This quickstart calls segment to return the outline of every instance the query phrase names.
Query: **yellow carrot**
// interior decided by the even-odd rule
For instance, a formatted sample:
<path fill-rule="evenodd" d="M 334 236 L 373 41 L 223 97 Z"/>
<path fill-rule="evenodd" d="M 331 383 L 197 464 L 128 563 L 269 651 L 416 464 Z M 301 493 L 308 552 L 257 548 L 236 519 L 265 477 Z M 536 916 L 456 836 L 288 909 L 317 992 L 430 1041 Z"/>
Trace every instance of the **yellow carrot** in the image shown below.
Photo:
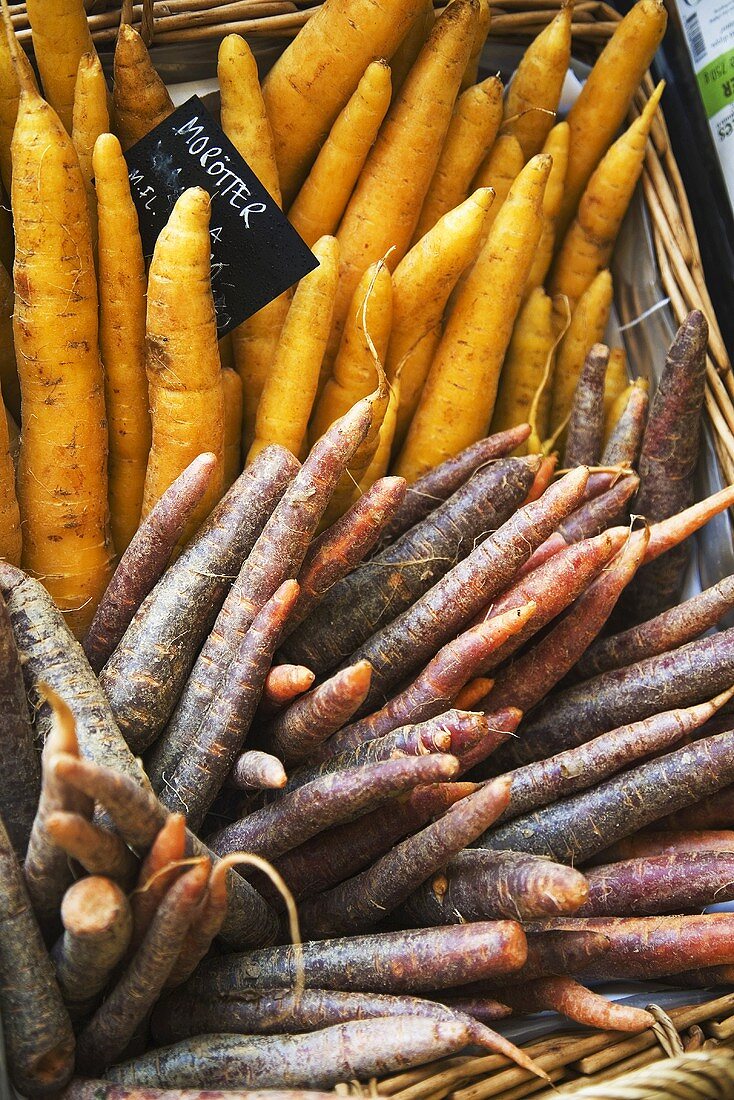
<path fill-rule="evenodd" d="M 573 216 L 582 193 L 592 173 L 622 124 L 627 113 L 633 96 L 664 34 L 667 18 L 663 0 L 638 0 L 620 23 L 596 62 L 568 116 L 570 131 L 569 161 L 563 202 L 559 218 L 559 237 L 563 235 Z"/>
<path fill-rule="evenodd" d="M 389 111 L 349 202 L 337 234 L 340 246 L 340 276 L 328 356 L 332 360 L 338 343 L 352 296 L 366 265 L 388 255 L 387 263 L 392 271 L 407 252 L 446 135 L 463 71 L 467 61 L 478 13 L 478 0 L 454 0 L 437 21 L 428 40 Z"/>
<path fill-rule="evenodd" d="M 535 396 L 549 368 L 555 342 L 552 301 L 541 287 L 536 287 L 526 300 L 518 316 L 502 369 L 495 408 L 490 432 L 498 432 L 528 421 Z M 548 430 L 548 417 L 550 402 L 550 387 L 545 384 L 534 411 L 534 427 L 538 438 L 544 438 Z M 527 453 L 526 449 L 521 449 L 520 453 Z"/>
<path fill-rule="evenodd" d="M 18 496 L 23 527 L 23 568 L 42 580 L 78 636 L 85 632 L 110 577 L 112 556 L 107 523 L 107 434 L 98 333 L 98 300 L 84 183 L 72 142 L 57 114 L 19 74 L 22 83 L 12 147 L 13 164 L 12 203 L 16 233 L 14 339 L 22 394 L 23 424 L 18 476 Z"/>
<path fill-rule="evenodd" d="M 20 420 L 20 386 L 15 356 L 13 332 L 14 293 L 12 280 L 4 266 L 0 264 L 0 388 L 3 394 L 5 404 L 15 419 Z"/>
<path fill-rule="evenodd" d="M 110 519 L 114 543 L 118 554 L 123 553 L 139 525 L 151 435 L 147 382 L 145 368 L 145 306 L 146 284 L 145 267 L 136 211 L 130 192 L 127 167 L 118 138 L 104 133 L 97 139 L 93 154 L 93 168 L 96 186 L 99 233 L 98 259 L 100 310 L 100 344 L 105 371 L 105 392 L 109 438 L 109 489 Z"/>
<path fill-rule="evenodd" d="M 493 144 L 502 120 L 502 82 L 496 75 L 464 91 L 457 101 L 438 164 L 425 199 L 413 239 L 414 243 L 426 234 L 443 215 L 457 206 L 467 197 L 472 181 Z"/>
<path fill-rule="evenodd" d="M 115 130 L 125 151 L 162 122 L 173 110 L 173 104 L 164 83 L 154 68 L 147 49 L 140 35 L 130 25 L 122 24 L 119 29 L 114 56 L 113 102 L 114 106 Z"/>
<path fill-rule="evenodd" d="M 380 478 L 385 476 L 389 468 L 397 421 L 397 414 L 400 398 L 400 375 L 390 385 L 387 407 L 379 430 L 377 446 L 374 455 L 365 472 L 359 480 L 357 492 L 355 498 L 364 493 Z"/>
<path fill-rule="evenodd" d="M 554 265 L 551 283 L 552 293 L 566 295 L 572 308 L 600 270 L 608 266 L 618 233 L 643 168 L 647 140 L 664 85 L 661 81 L 642 113 L 609 149 L 590 178 L 581 199 L 576 217 L 567 231 Z"/>
<path fill-rule="evenodd" d="M 15 470 L 10 447 L 9 429 L 0 392 L 0 560 L 6 560 L 17 566 L 20 565 L 22 544 L 19 507 L 15 487 Z"/>
<path fill-rule="evenodd" d="M 322 436 L 331 424 L 372 391 L 375 383 L 375 355 L 384 364 L 390 334 L 392 315 L 392 282 L 389 270 L 383 260 L 369 266 L 364 273 L 354 293 L 347 315 L 347 320 L 331 377 L 327 381 L 315 408 L 309 432 L 312 443 Z"/>
<path fill-rule="evenodd" d="M 93 153 L 97 138 L 110 130 L 107 87 L 101 64 L 96 54 L 85 53 L 80 60 L 76 84 L 73 111 L 72 139 L 85 183 L 93 247 L 96 251 L 97 239 L 97 202 L 94 184 Z"/>
<path fill-rule="evenodd" d="M 381 57 L 390 58 L 418 13 L 424 10 L 424 0 L 328 0 L 315 13 L 270 70 L 263 84 L 263 96 L 273 130 L 275 155 L 285 206 L 289 206 L 307 174 L 319 148 L 337 117 L 355 90 L 368 64 Z"/>
<path fill-rule="evenodd" d="M 555 244 L 555 227 L 562 200 L 568 158 L 569 138 L 570 131 L 567 122 L 562 122 L 554 126 L 546 140 L 543 151 L 551 155 L 553 162 L 543 201 L 543 226 L 541 237 L 528 280 L 526 294 L 544 282 L 552 261 Z"/>
<path fill-rule="evenodd" d="M 325 236 L 315 243 L 313 251 L 320 265 L 302 279 L 295 293 L 278 341 L 271 370 L 265 383 L 257 410 L 254 441 L 246 459 L 250 463 L 268 444 L 277 443 L 287 448 L 295 455 L 299 455 L 306 433 L 318 384 L 321 364 L 329 333 L 338 271 L 338 246 L 335 237 Z"/>
<path fill-rule="evenodd" d="M 406 33 L 389 61 L 392 79 L 392 94 L 397 95 L 426 41 L 435 22 L 435 11 L 432 0 L 425 1 L 417 11 Z"/>
<path fill-rule="evenodd" d="M 391 71 L 386 61 L 375 61 L 368 66 L 357 88 L 344 109 L 337 118 L 308 176 L 302 186 L 288 212 L 290 222 L 309 246 L 321 237 L 335 233 L 371 147 L 390 104 L 391 94 Z"/>
<path fill-rule="evenodd" d="M 485 435 L 493 413 L 499 375 L 542 226 L 542 198 L 550 168 L 550 157 L 543 153 L 532 159 L 519 175 L 493 225 L 485 245 L 458 292 L 395 471 L 412 482 L 432 467 Z"/>
<path fill-rule="evenodd" d="M 18 77 L 5 33 L 0 34 L 0 174 L 6 193 L 10 196 L 12 170 L 11 143 L 17 115 L 20 86 Z M 24 51 L 19 48 L 17 52 L 17 63 L 23 67 L 26 79 L 36 85 L 35 75 Z"/>
<path fill-rule="evenodd" d="M 505 131 L 515 135 L 522 147 L 525 158 L 529 158 L 541 150 L 554 123 L 563 85 L 570 62 L 573 0 L 566 0 L 557 15 L 533 40 L 524 53 L 508 89 L 505 104 Z"/>
<path fill-rule="evenodd" d="M 475 177 L 472 186 L 476 188 L 481 187 L 491 187 L 496 195 L 484 227 L 482 244 L 486 241 L 492 226 L 509 194 L 512 185 L 524 166 L 525 160 L 521 147 L 516 137 L 510 134 L 502 135 L 498 137 Z"/>
<path fill-rule="evenodd" d="M 80 59 L 84 53 L 95 53 L 83 0 L 29 0 L 26 9 L 32 31 L 33 47 L 46 100 L 57 113 L 68 133 L 71 134 L 74 93 Z"/>
<path fill-rule="evenodd" d="M 491 15 L 490 0 L 479 0 L 479 14 L 471 52 L 461 83 L 460 90 L 463 91 L 474 85 L 477 81 L 480 60 L 491 25 Z"/>
<path fill-rule="evenodd" d="M 243 390 L 241 378 L 233 368 L 223 366 L 221 374 L 224 402 L 224 490 L 228 489 L 240 474 L 242 468 L 241 453 L 241 432 L 243 397 Z"/>
<path fill-rule="evenodd" d="M 387 376 L 392 383 L 400 374 L 400 395 L 395 436 L 396 446 L 401 445 L 417 406 L 432 359 L 441 337 L 441 322 L 448 299 L 463 271 L 467 269 L 477 255 L 484 222 L 493 200 L 492 190 L 486 188 L 478 190 L 455 209 L 448 212 L 435 225 L 406 255 L 396 269 L 393 278 L 393 318 L 386 365 Z"/>
<path fill-rule="evenodd" d="M 554 378 L 550 426 L 553 431 L 557 431 L 570 413 L 577 381 L 587 354 L 594 344 L 602 341 L 612 303 L 612 279 L 608 269 L 600 272 L 582 296 L 572 314 L 570 324 L 558 350 Z"/>
<path fill-rule="evenodd" d="M 604 408 L 605 422 L 609 420 L 612 408 L 620 395 L 627 389 L 629 382 L 625 350 L 621 347 L 611 347 L 605 376 L 604 391 Z"/>
<path fill-rule="evenodd" d="M 17 423 L 5 405 L 5 418 L 8 432 L 9 444 L 9 449 L 14 466 L 17 469 L 20 445 L 20 432 Z"/>
<path fill-rule="evenodd" d="M 221 95 L 221 114 L 222 128 L 276 202 L 280 205 L 281 195 L 271 130 L 260 87 L 256 62 L 248 45 L 241 36 L 232 34 L 222 40 L 218 57 L 218 73 Z M 286 292 L 268 304 L 232 332 L 235 365 L 243 383 L 243 454 L 247 453 L 254 439 L 257 408 L 271 366 L 282 327 L 289 309 L 291 294 Z"/>
<path fill-rule="evenodd" d="M 234 351 L 230 332 L 219 340 L 219 352 L 222 369 L 231 369 L 235 370 Z"/>
<path fill-rule="evenodd" d="M 142 516 L 146 516 L 165 490 L 197 455 L 212 451 L 219 460 L 209 487 L 180 541 L 186 541 L 218 499 L 223 489 L 224 403 L 214 307 L 210 280 L 209 195 L 200 188 L 189 188 L 179 197 L 166 225 L 157 240 L 149 273 L 146 326 L 146 367 L 150 395 L 152 426 L 152 443 L 146 474 Z"/>

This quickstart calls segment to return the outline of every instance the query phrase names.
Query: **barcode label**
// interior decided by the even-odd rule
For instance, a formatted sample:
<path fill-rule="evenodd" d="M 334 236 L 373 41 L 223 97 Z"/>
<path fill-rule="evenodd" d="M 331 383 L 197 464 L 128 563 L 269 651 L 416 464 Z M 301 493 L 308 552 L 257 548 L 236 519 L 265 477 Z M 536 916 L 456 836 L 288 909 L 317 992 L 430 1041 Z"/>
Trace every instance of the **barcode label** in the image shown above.
<path fill-rule="evenodd" d="M 685 25 L 686 33 L 690 47 L 694 63 L 698 63 L 705 57 L 706 51 L 705 43 L 699 20 L 698 15 L 694 13 L 685 19 Z"/>

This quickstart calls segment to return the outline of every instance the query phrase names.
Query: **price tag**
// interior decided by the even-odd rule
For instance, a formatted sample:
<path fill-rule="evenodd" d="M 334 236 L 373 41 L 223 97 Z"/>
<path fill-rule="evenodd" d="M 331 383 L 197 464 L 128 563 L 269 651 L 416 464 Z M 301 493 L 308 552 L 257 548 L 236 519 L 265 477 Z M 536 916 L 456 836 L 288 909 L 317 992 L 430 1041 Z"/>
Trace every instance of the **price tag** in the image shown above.
<path fill-rule="evenodd" d="M 314 256 L 198 97 L 194 96 L 125 153 L 132 195 L 137 210 L 144 255 L 150 260 L 155 243 L 182 191 L 197 185 L 208 192 L 212 200 L 210 229 L 211 243 L 212 287 L 220 338 L 318 266 Z"/>

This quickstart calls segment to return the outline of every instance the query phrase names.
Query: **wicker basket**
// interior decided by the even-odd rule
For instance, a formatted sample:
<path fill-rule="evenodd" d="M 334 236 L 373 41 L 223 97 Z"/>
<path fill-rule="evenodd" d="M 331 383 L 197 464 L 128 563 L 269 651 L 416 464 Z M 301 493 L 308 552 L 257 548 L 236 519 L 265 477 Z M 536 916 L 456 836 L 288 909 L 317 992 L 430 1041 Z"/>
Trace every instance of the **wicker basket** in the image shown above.
<path fill-rule="evenodd" d="M 450 1058 L 383 1080 L 337 1086 L 337 1094 L 398 1100 L 510 1100 L 531 1095 L 543 1100 L 577 1097 L 592 1100 L 734 1100 L 734 1043 L 734 993 L 691 1006 L 671 1009 L 669 1014 L 651 1005 L 657 1024 L 639 1036 L 576 1030 L 558 1034 L 524 1046 L 549 1075 L 553 1088 L 498 1055 Z M 710 323 L 706 410 L 723 481 L 734 484 L 734 376 L 706 287 L 691 211 L 662 116 L 659 112 L 651 133 L 642 184 L 659 279 L 676 323 L 692 308 L 703 309 Z M 169 80 L 169 73 L 189 75 L 189 57 L 212 69 L 216 48 L 223 35 L 235 32 L 257 40 L 254 49 L 264 69 L 321 5 L 305 0 L 150 0 L 133 5 L 126 0 L 124 18 L 138 28 L 151 49 L 154 62 Z M 506 0 L 492 9 L 491 40 L 523 45 L 555 16 L 561 0 Z M 573 20 L 574 56 L 590 64 L 612 34 L 622 16 L 603 0 L 578 0 Z M 121 16 L 120 8 L 103 0 L 87 2 L 93 38 L 104 62 L 109 62 Z M 11 4 L 10 11 L 19 39 L 30 49 L 31 34 L 24 4 Z M 648 73 L 631 112 L 638 115 L 654 86 Z"/>

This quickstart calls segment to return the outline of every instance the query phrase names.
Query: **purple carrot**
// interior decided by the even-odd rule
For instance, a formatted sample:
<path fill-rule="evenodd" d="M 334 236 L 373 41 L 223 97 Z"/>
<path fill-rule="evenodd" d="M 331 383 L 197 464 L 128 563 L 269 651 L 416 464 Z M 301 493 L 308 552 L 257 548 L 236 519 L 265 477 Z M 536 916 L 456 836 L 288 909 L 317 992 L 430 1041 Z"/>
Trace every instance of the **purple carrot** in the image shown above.
<path fill-rule="evenodd" d="M 377 924 L 450 859 L 479 836 L 502 813 L 509 799 L 509 782 L 502 777 L 487 784 L 475 793 L 460 801 L 438 820 L 395 847 L 368 869 L 327 892 L 301 904 L 299 912 L 305 933 L 314 938 L 365 931 Z"/>
<path fill-rule="evenodd" d="M 205 997 L 228 997 L 246 990 L 292 987 L 297 978 L 302 961 L 306 988 L 331 988 L 364 992 L 413 993 L 493 978 L 518 970 L 527 958 L 527 941 L 522 928 L 513 920 L 448 926 L 441 928 L 405 930 L 303 943 L 302 951 L 288 945 L 205 960 L 180 992 Z"/>
<path fill-rule="evenodd" d="M 380 761 L 347 771 L 326 774 L 287 794 L 275 802 L 226 827 L 208 839 L 209 846 L 220 856 L 238 850 L 251 851 L 272 859 L 326 828 L 367 812 L 386 800 L 410 790 L 419 784 L 446 781 L 456 774 L 458 765 L 455 759 L 444 753 L 426 757 Z"/>
<path fill-rule="evenodd" d="M 155 740 L 166 724 L 195 661 L 196 656 L 241 565 L 255 543 L 270 514 L 298 467 L 297 461 L 284 448 L 270 447 L 240 476 L 181 555 L 146 598 L 99 676 L 119 727 L 135 754 L 140 752 Z"/>
<path fill-rule="evenodd" d="M 573 918 L 548 918 L 525 925 L 527 950 L 525 962 L 506 977 L 502 975 L 465 983 L 459 987 L 450 991 L 451 996 L 489 995 L 498 997 L 499 983 L 512 983 L 519 985 L 537 979 L 585 972 L 596 961 L 604 958 L 610 947 L 609 937 L 602 931 L 588 928 L 588 922 L 579 921 L 575 928 Z"/>
<path fill-rule="evenodd" d="M 603 734 L 579 746 L 509 772 L 513 781 L 509 805 L 500 821 L 520 816 L 598 784 L 643 758 L 667 751 L 693 731 L 699 728 L 731 698 L 731 690 L 706 703 L 661 713 Z"/>
<path fill-rule="evenodd" d="M 163 737 L 159 740 L 150 763 L 153 782 L 158 785 L 176 768 L 187 750 L 191 730 L 200 728 L 203 716 L 224 692 L 231 665 L 237 666 L 241 646 L 255 618 L 275 595 L 281 585 L 298 573 L 313 535 L 335 487 L 354 453 L 365 437 L 371 424 L 374 394 L 359 402 L 331 426 L 316 444 L 273 510 L 227 596 L 196 661 Z M 231 676 L 238 675 L 234 666 Z"/>
<path fill-rule="evenodd" d="M 557 625 L 527 652 L 497 676 L 494 687 L 488 696 L 487 705 L 493 710 L 512 704 L 525 711 L 536 705 L 573 667 L 606 623 L 621 593 L 634 575 L 642 560 L 650 533 L 646 529 L 631 535 L 625 547 L 617 554 L 577 600 Z"/>
<path fill-rule="evenodd" d="M 198 832 L 207 810 L 221 788 L 243 744 L 258 703 L 266 675 L 285 623 L 297 600 L 298 586 L 296 581 L 285 581 L 255 617 L 240 643 L 236 658 L 230 665 L 222 681 L 218 695 L 206 706 L 203 702 L 195 725 L 186 726 L 188 740 L 178 761 L 165 773 L 165 783 L 158 790 L 160 801 L 172 811 L 184 810 L 189 827 Z M 183 723 L 177 707 L 171 720 L 172 742 Z M 151 778 L 155 787 L 155 774 L 151 769 Z"/>
<path fill-rule="evenodd" d="M 595 867 L 586 872 L 589 885 L 588 899 L 576 913 L 580 916 L 639 916 L 665 914 L 700 909 L 712 904 L 734 900 L 734 853 L 716 852 L 691 852 L 636 859 Z"/>
<path fill-rule="evenodd" d="M 373 668 L 371 689 L 363 708 L 366 713 L 384 703 L 386 696 L 394 686 L 427 662 L 443 644 L 453 637 L 484 607 L 512 581 L 518 569 L 578 503 L 588 477 L 587 468 L 579 467 L 553 485 L 536 501 L 522 507 L 505 523 L 400 616 L 376 633 L 353 655 L 352 660 L 367 659 Z"/>
<path fill-rule="evenodd" d="M 392 847 L 478 788 L 475 783 L 453 782 L 415 788 L 407 798 L 393 800 L 354 821 L 327 830 L 288 852 L 276 861 L 277 867 L 296 899 L 308 898 L 323 892 L 367 867 Z M 446 757 L 430 757 L 441 761 Z"/>
<path fill-rule="evenodd" d="M 495 850 L 511 849 L 549 856 L 562 862 L 583 863 L 615 841 L 636 831 L 670 813 L 696 801 L 734 781 L 734 730 L 696 742 L 616 776 L 594 788 L 499 826 L 485 833 L 476 844 Z"/>
<path fill-rule="evenodd" d="M 457 1052 L 472 1041 L 466 1026 L 460 1019 L 440 1021 L 407 1017 L 354 1021 L 299 1035 L 247 1036 L 212 1034 L 184 1041 L 164 1049 L 148 1053 L 113 1067 L 106 1075 L 121 1084 L 152 1088 L 205 1088 L 210 1089 L 289 1088 L 293 1087 L 328 1088 L 345 1079 L 367 1079 L 400 1071 Z"/>
<path fill-rule="evenodd" d="M 339 672 L 296 701 L 272 722 L 263 732 L 263 740 L 288 764 L 297 764 L 303 762 L 324 742 L 350 719 L 362 703 L 368 693 L 372 670 L 368 662 L 361 661 Z"/>
<path fill-rule="evenodd" d="M 138 529 L 123 555 L 98 607 L 82 645 L 92 668 L 98 673 L 114 651 L 144 599 L 159 580 L 182 533 L 209 486 L 217 462 L 215 454 L 205 453 L 196 457 L 166 490 Z"/>
<path fill-rule="evenodd" d="M 550 698 L 542 708 L 524 724 L 523 736 L 511 745 L 504 746 L 497 754 L 496 763 L 503 770 L 582 744 L 599 734 L 622 725 L 668 710 L 700 703 L 729 688 L 734 682 L 734 628 L 690 643 L 675 650 L 652 657 L 624 668 L 612 670 L 565 690 Z"/>
<path fill-rule="evenodd" d="M 320 674 L 337 665 L 378 630 L 402 613 L 499 526 L 507 521 L 526 496 L 540 460 L 534 456 L 526 458 L 509 458 L 485 465 L 423 521 L 409 530 L 397 541 L 335 585 L 316 610 L 288 640 L 283 649 L 285 660 L 302 662 Z"/>
<path fill-rule="evenodd" d="M 661 820 L 659 827 L 682 830 L 727 830 L 734 827 L 734 785 L 720 790 L 711 796 Z M 730 716 L 726 716 L 729 724 L 733 721 Z"/>
<path fill-rule="evenodd" d="M 588 897 L 588 888 L 584 876 L 575 870 L 544 858 L 516 852 L 467 849 L 454 856 L 443 871 L 417 889 L 402 906 L 401 914 L 405 922 L 413 926 L 441 925 L 468 921 L 506 918 L 525 920 L 538 917 L 575 913 Z"/>
<path fill-rule="evenodd" d="M 576 387 L 568 426 L 563 465 L 568 468 L 580 465 L 598 465 L 601 456 L 604 425 L 604 383 L 609 356 L 609 347 L 598 343 L 592 346 L 585 359 Z"/>
<path fill-rule="evenodd" d="M 367 557 L 386 525 L 394 516 L 405 498 L 407 483 L 403 478 L 386 477 L 377 480 L 341 518 L 314 540 L 306 554 L 297 579 L 301 590 L 288 632 L 292 632 L 315 608 L 331 588 L 354 569 Z"/>
<path fill-rule="evenodd" d="M 608 863 L 680 853 L 687 854 L 694 852 L 719 852 L 734 853 L 734 831 L 729 829 L 725 830 L 677 830 L 662 826 L 666 819 L 662 818 L 659 823 L 661 829 L 646 829 L 623 839 L 604 849 L 590 861 L 590 865 L 603 865 Z"/>
<path fill-rule="evenodd" d="M 708 325 L 702 312 L 694 309 L 680 326 L 667 357 L 663 372 L 651 405 L 638 466 L 641 484 L 635 504 L 635 510 L 651 522 L 667 518 L 692 504 L 694 497 L 693 477 L 698 458 L 706 372 Z M 627 595 L 624 607 L 633 621 L 647 619 L 671 607 L 678 601 L 688 558 L 688 548 L 683 545 L 667 553 L 661 561 L 644 568 Z"/>
<path fill-rule="evenodd" d="M 258 750 L 250 750 L 243 753 L 236 761 L 231 774 L 231 782 L 236 786 L 246 791 L 251 790 L 276 789 L 282 788 L 287 783 L 287 777 L 281 761 L 276 757 Z"/>
<path fill-rule="evenodd" d="M 405 499 L 392 519 L 383 529 L 377 548 L 378 552 L 425 518 L 429 513 L 452 495 L 466 481 L 487 462 L 508 456 L 527 439 L 530 433 L 530 425 L 522 424 L 481 440 L 429 471 L 407 489 Z"/>
<path fill-rule="evenodd" d="M 124 1086 L 105 1079 L 83 1078 L 74 1078 L 59 1096 L 61 1100 L 223 1100 L 222 1093 L 208 1089 L 166 1089 L 142 1088 L 135 1085 Z M 334 1093 L 299 1089 L 236 1090 L 227 1090 L 227 1100 L 333 1100 Z"/>
<path fill-rule="evenodd" d="M 407 723 L 422 722 L 437 715 L 451 707 L 458 693 L 490 659 L 490 655 L 523 629 L 535 614 L 536 605 L 530 601 L 471 627 L 444 645 L 413 682 L 378 711 L 338 732 L 324 744 L 318 757 L 323 758 L 346 750 L 387 734 Z"/>
<path fill-rule="evenodd" d="M 734 575 L 723 579 L 715 585 L 656 617 L 618 634 L 596 641 L 582 657 L 575 670 L 582 680 L 610 670 L 624 667 L 653 656 L 673 650 L 693 640 L 710 629 L 734 609 Z"/>
<path fill-rule="evenodd" d="M 647 417 L 649 401 L 646 387 L 638 379 L 631 389 L 624 410 L 614 426 L 605 446 L 600 463 L 605 466 L 622 465 L 636 466 L 639 458 Z"/>
<path fill-rule="evenodd" d="M 567 543 L 571 544 L 597 535 L 609 527 L 621 523 L 626 523 L 629 510 L 629 502 L 639 487 L 639 479 L 635 473 L 627 472 L 606 491 L 583 504 L 560 524 L 558 530 Z"/>
<path fill-rule="evenodd" d="M 41 789 L 41 776 L 39 756 L 35 746 L 26 697 L 20 660 L 9 614 L 2 596 L 0 594 L 0 752 L 5 763 L 5 775 L 0 791 L 0 816 L 4 822 L 16 854 L 20 860 L 24 859 Z"/>
<path fill-rule="evenodd" d="M 460 767 L 459 775 L 465 775 L 484 761 L 493 753 L 497 746 L 513 736 L 523 718 L 523 712 L 517 707 L 504 707 L 496 710 L 488 709 L 485 714 L 487 726 L 487 733 L 478 743 L 457 754 L 459 759 Z"/>

